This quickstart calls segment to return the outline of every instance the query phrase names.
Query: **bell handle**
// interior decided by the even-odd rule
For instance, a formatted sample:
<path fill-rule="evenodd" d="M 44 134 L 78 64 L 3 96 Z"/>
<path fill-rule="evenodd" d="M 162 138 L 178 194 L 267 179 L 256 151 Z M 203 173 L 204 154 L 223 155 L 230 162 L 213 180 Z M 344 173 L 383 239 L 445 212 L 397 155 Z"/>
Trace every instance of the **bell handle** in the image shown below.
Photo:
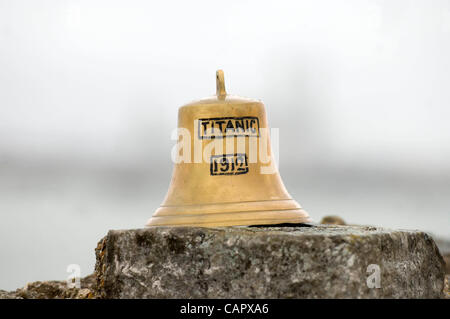
<path fill-rule="evenodd" d="M 217 70 L 216 73 L 216 95 L 220 98 L 224 98 L 227 94 L 225 87 L 224 74 L 223 70 Z"/>

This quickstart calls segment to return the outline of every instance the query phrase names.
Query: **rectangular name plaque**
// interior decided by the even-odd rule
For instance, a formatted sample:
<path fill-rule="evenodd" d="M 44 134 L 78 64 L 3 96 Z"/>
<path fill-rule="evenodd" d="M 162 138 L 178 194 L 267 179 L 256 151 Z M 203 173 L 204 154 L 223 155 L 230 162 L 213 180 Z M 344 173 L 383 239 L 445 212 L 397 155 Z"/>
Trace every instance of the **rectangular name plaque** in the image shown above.
<path fill-rule="evenodd" d="M 210 162 L 210 176 L 221 175 L 240 175 L 248 173 L 249 170 L 248 165 L 247 155 L 243 153 L 238 153 L 234 154 L 212 155 Z"/>
<path fill-rule="evenodd" d="M 210 118 L 204 118 L 198 120 L 198 135 L 199 139 L 208 139 L 221 138 L 245 136 L 249 137 L 253 136 L 255 137 L 259 137 L 259 121 L 258 117 L 250 116 L 244 117 L 232 117 Z"/>

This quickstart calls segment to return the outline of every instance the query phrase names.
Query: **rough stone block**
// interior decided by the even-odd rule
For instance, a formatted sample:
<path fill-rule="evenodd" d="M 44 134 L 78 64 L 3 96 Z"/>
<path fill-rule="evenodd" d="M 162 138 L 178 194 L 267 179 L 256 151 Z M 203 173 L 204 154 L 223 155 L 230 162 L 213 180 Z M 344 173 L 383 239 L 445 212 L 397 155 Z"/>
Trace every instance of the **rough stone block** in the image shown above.
<path fill-rule="evenodd" d="M 96 270 L 98 295 L 103 298 L 439 298 L 443 297 L 444 275 L 444 262 L 432 238 L 421 231 L 391 230 L 373 227 L 353 226 L 334 226 L 314 225 L 309 227 L 297 225 L 296 227 L 238 227 L 216 228 L 165 227 L 129 230 L 112 230 L 100 242 L 96 250 L 97 259 Z M 379 289 L 377 278 L 379 274 Z"/>

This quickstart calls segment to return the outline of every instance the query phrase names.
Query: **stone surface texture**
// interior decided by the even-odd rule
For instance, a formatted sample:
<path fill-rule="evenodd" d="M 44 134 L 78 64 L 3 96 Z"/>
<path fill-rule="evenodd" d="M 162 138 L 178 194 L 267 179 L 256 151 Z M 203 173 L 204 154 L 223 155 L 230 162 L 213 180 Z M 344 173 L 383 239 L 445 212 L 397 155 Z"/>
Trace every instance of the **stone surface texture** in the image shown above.
<path fill-rule="evenodd" d="M 444 298 L 444 262 L 431 236 L 419 231 L 391 230 L 376 227 L 323 225 L 295 227 L 236 227 L 220 228 L 158 227 L 143 229 L 110 231 L 99 243 L 96 250 L 97 297 L 106 298 Z M 367 282 L 376 284 L 376 267 L 368 265 L 379 265 L 380 288 L 369 288 Z"/>
<path fill-rule="evenodd" d="M 89 299 L 94 298 L 94 286 L 96 283 L 96 279 L 93 274 L 80 279 L 80 288 L 67 288 L 67 281 L 39 281 L 28 283 L 25 287 L 17 289 L 16 291 L 8 292 L 0 290 L 0 299 Z"/>
<path fill-rule="evenodd" d="M 0 290 L 0 299 L 24 299 L 20 297 L 14 292 L 11 292 L 3 290 Z"/>

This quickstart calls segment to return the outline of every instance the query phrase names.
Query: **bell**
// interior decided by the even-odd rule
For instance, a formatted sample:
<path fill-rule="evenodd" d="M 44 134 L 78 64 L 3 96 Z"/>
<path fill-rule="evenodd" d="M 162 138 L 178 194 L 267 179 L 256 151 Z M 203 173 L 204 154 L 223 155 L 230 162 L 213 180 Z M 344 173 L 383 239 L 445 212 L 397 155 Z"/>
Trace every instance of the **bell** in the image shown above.
<path fill-rule="evenodd" d="M 260 101 L 226 94 L 223 71 L 219 69 L 216 74 L 217 95 L 189 103 L 179 108 L 178 117 L 178 139 L 174 169 L 168 192 L 162 204 L 148 221 L 147 226 L 201 226 L 208 227 L 219 226 L 258 225 L 311 222 L 308 214 L 289 194 L 285 188 L 272 157 L 266 114 L 264 104 Z"/>

